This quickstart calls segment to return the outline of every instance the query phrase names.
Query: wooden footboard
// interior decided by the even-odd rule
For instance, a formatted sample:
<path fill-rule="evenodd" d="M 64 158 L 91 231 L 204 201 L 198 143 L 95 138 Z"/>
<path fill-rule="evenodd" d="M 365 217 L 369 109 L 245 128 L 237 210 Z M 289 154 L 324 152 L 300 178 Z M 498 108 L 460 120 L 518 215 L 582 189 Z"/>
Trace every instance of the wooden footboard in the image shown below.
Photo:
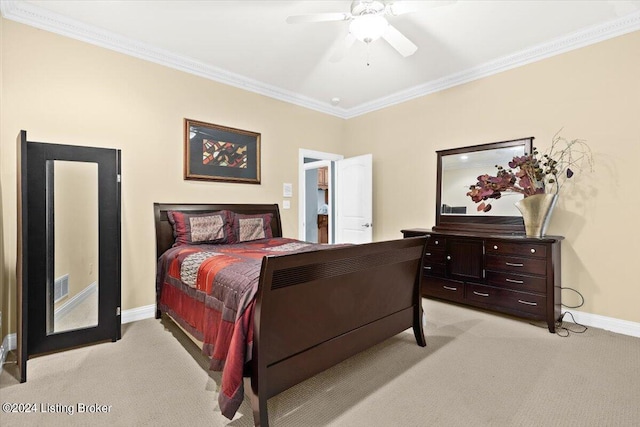
<path fill-rule="evenodd" d="M 268 426 L 267 399 L 296 384 L 366 349 L 411 327 L 420 346 L 426 345 L 421 322 L 422 312 L 420 289 L 422 261 L 426 239 L 422 237 L 340 247 L 315 252 L 263 258 L 259 288 L 255 307 L 251 386 L 251 398 L 255 425 Z"/>
<path fill-rule="evenodd" d="M 256 425 L 268 426 L 267 399 L 354 355 L 411 327 L 420 346 L 426 345 L 422 327 L 422 309 L 420 291 L 422 260 L 427 237 L 416 237 L 390 241 L 338 247 L 312 252 L 267 257 L 263 259 L 254 315 L 254 331 L 249 392 Z M 157 258 L 170 247 L 174 240 L 172 227 L 168 220 L 167 211 L 172 210 L 194 213 L 214 211 L 225 209 L 244 214 L 273 214 L 271 228 L 274 237 L 282 237 L 278 205 L 226 204 L 168 204 L 154 203 Z"/>

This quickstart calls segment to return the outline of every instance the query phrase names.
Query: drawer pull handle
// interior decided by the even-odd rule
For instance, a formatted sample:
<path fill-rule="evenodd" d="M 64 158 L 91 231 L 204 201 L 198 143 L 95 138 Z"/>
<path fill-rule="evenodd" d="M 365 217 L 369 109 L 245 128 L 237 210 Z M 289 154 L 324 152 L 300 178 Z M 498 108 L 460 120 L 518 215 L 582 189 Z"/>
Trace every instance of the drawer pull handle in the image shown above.
<path fill-rule="evenodd" d="M 532 254 L 537 252 L 536 251 L 536 250 L 532 248 L 531 250 L 530 250 Z"/>
<path fill-rule="evenodd" d="M 457 288 L 456 287 L 452 287 L 446 286 L 443 285 L 443 288 L 447 290 L 453 291 L 457 291 Z"/>
<path fill-rule="evenodd" d="M 521 280 L 518 280 L 506 278 L 505 281 L 506 281 L 511 283 L 522 284 L 525 282 Z"/>
<path fill-rule="evenodd" d="M 505 263 L 507 266 L 518 267 L 522 267 L 525 265 L 521 263 L 513 263 L 507 262 Z"/>
<path fill-rule="evenodd" d="M 438 239 L 437 241 L 436 239 L 434 242 L 435 245 L 438 245 L 439 243 Z"/>
<path fill-rule="evenodd" d="M 426 256 L 431 256 L 431 253 L 430 252 L 426 252 L 425 255 Z"/>
<path fill-rule="evenodd" d="M 426 270 L 430 270 L 433 268 L 430 266 L 424 266 L 423 268 Z"/>
<path fill-rule="evenodd" d="M 488 297 L 490 295 L 487 293 L 483 293 L 475 291 L 473 291 L 473 294 L 484 297 Z"/>
<path fill-rule="evenodd" d="M 446 258 L 447 260 L 451 260 L 451 256 L 449 254 Z"/>
<path fill-rule="evenodd" d="M 494 250 L 497 250 L 498 248 L 497 244 L 496 246 L 495 244 L 493 247 Z"/>
<path fill-rule="evenodd" d="M 534 302 L 530 302 L 521 300 L 518 300 L 519 303 L 528 305 L 533 306 L 537 306 L 538 304 Z"/>

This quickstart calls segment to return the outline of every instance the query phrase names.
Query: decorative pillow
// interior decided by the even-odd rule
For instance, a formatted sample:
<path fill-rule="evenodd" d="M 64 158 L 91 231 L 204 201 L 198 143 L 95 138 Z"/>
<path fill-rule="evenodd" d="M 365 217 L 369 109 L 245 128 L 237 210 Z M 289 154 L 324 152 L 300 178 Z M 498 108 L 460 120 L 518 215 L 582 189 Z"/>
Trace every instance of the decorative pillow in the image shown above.
<path fill-rule="evenodd" d="M 169 221 L 173 227 L 175 242 L 173 246 L 177 246 L 189 244 L 211 244 L 234 243 L 235 239 L 231 226 L 233 222 L 232 217 L 233 213 L 229 211 L 224 210 L 220 211 L 193 214 L 177 211 L 167 211 Z"/>
<path fill-rule="evenodd" d="M 233 228 L 237 242 L 242 242 L 268 238 L 272 238 L 273 236 L 271 228 L 272 214 L 257 214 L 253 215 L 239 214 L 234 214 L 234 224 Z"/>

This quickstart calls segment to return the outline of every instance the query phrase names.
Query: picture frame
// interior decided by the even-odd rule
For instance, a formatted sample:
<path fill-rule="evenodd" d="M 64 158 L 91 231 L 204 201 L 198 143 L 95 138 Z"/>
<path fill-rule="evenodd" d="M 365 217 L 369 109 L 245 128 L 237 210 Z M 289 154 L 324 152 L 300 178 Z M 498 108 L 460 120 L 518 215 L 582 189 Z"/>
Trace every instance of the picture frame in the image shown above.
<path fill-rule="evenodd" d="M 261 134 L 254 132 L 184 118 L 184 180 L 220 181 L 225 182 L 260 184 L 260 152 Z"/>

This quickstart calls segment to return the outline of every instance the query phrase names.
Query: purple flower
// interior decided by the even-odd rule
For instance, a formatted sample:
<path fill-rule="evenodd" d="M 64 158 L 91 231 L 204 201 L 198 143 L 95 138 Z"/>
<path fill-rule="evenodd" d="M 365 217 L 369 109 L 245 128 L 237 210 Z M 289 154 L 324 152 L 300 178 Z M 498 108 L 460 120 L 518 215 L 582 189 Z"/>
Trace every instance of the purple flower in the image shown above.
<path fill-rule="evenodd" d="M 509 170 L 501 166 L 496 166 L 497 170 L 495 176 L 487 174 L 478 176 L 476 184 L 469 187 L 467 194 L 474 202 L 479 204 L 478 211 L 488 212 L 491 208 L 490 203 L 484 203 L 488 200 L 501 198 L 502 192 L 513 192 L 520 193 L 525 197 L 545 193 L 545 184 L 557 193 L 565 180 L 570 178 L 574 175 L 574 171 L 569 165 L 578 170 L 585 165 L 592 171 L 593 163 L 591 151 L 585 141 L 577 139 L 569 141 L 557 134 L 553 138 L 551 147 L 547 154 L 540 155 L 534 146 L 532 154 L 520 156 L 515 156 L 508 163 Z"/>

